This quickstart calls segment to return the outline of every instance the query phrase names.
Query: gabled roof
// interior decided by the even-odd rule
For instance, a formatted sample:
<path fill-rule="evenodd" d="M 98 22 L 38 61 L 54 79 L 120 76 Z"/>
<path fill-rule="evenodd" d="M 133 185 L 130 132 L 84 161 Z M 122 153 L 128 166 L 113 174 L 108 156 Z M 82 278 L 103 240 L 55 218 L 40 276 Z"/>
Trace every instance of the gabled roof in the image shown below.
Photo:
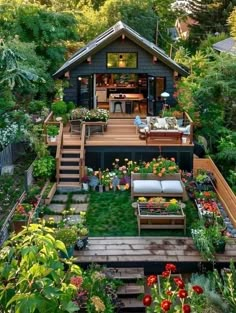
<path fill-rule="evenodd" d="M 60 69 L 52 75 L 56 78 L 61 77 L 64 73 L 73 68 L 84 61 L 90 56 L 94 54 L 106 46 L 110 43 L 118 38 L 123 34 L 128 38 L 157 58 L 174 70 L 184 76 L 188 76 L 188 72 L 173 60 L 161 49 L 154 44 L 143 37 L 138 33 L 134 30 L 122 22 L 120 21 L 113 26 L 101 34 L 82 48 L 72 55 L 68 61 L 64 63 Z"/>
<path fill-rule="evenodd" d="M 218 42 L 214 44 L 213 43 L 213 48 L 218 51 L 220 52 L 224 52 L 229 53 L 236 55 L 236 40 L 233 38 L 231 37 L 224 40 Z"/>

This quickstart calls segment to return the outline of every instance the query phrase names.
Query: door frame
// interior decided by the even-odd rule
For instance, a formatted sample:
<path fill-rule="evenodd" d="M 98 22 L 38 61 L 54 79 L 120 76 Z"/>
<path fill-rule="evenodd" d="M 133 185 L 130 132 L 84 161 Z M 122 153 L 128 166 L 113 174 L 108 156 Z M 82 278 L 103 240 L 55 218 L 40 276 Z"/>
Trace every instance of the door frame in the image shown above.
<path fill-rule="evenodd" d="M 77 105 L 85 107 L 89 109 L 93 109 L 94 107 L 94 76 L 90 74 L 86 75 L 81 75 L 77 77 Z M 88 86 L 87 91 L 88 89 L 88 94 L 87 98 L 83 99 L 82 98 L 81 88 L 83 79 L 88 79 Z"/>

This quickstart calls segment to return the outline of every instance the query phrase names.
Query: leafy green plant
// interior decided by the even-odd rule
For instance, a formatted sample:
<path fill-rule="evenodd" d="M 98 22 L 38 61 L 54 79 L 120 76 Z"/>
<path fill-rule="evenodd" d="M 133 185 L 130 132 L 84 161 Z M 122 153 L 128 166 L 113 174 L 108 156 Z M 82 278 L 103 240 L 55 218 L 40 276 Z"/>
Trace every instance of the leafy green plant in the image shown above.
<path fill-rule="evenodd" d="M 62 116 L 66 114 L 67 112 L 67 106 L 65 102 L 61 100 L 62 101 L 57 101 L 52 104 L 51 108 L 55 116 Z"/>
<path fill-rule="evenodd" d="M 50 178 L 55 170 L 55 159 L 51 156 L 47 156 L 43 157 L 34 161 L 33 166 L 33 176 L 36 178 Z"/>
<path fill-rule="evenodd" d="M 58 240 L 62 241 L 65 245 L 67 247 L 69 247 L 75 245 L 76 241 L 78 237 L 77 233 L 74 228 L 69 228 L 65 227 L 67 228 L 62 228 L 55 231 L 55 238 Z"/>
<path fill-rule="evenodd" d="M 230 268 L 226 268 L 222 269 L 221 274 L 221 276 L 219 273 L 215 268 L 214 273 L 214 279 L 217 286 L 224 300 L 228 303 L 230 310 L 229 312 L 235 312 L 236 310 L 236 271 L 235 266 L 233 260 L 231 260 L 230 263 Z"/>
<path fill-rule="evenodd" d="M 0 252 L 0 311 L 3 313 L 13 312 L 26 313 L 46 312 L 51 313 L 57 312 L 66 313 L 78 311 L 79 307 L 72 301 L 77 289 L 70 283 L 70 279 L 76 275 L 81 275 L 81 271 L 79 267 L 68 261 L 66 272 L 64 265 L 60 259 L 58 254 L 58 250 L 66 252 L 64 244 L 53 237 L 54 232 L 53 230 L 38 224 L 31 224 L 17 235 L 12 237 L 4 245 Z"/>
<path fill-rule="evenodd" d="M 56 125 L 48 125 L 47 128 L 47 132 L 48 136 L 53 137 L 57 136 L 59 132 L 59 127 Z"/>

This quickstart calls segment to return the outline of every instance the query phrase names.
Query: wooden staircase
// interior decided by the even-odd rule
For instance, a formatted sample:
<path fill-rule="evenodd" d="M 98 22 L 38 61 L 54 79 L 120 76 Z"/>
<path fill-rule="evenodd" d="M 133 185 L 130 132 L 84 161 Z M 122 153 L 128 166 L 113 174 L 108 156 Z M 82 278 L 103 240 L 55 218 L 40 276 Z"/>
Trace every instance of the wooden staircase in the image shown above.
<path fill-rule="evenodd" d="M 81 135 L 73 135 L 70 133 L 64 133 L 62 136 L 63 139 L 61 143 L 60 150 L 58 153 L 57 162 L 57 187 L 79 187 L 81 179 L 84 175 L 84 167 L 85 163 L 84 156 L 84 142 L 85 128 L 84 128 Z"/>
<path fill-rule="evenodd" d="M 117 294 L 121 308 L 118 313 L 124 313 L 133 312 L 138 313 L 145 312 L 145 308 L 142 302 L 142 300 L 144 293 L 144 268 L 113 268 L 109 270 L 111 270 L 113 278 L 122 280 L 124 284 L 118 288 Z"/>

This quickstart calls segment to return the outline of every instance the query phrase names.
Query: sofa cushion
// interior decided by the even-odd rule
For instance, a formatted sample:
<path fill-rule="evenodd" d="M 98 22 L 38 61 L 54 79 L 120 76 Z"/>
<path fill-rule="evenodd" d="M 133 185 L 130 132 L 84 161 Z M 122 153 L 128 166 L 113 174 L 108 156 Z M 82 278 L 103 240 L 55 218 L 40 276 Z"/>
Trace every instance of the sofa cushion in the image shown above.
<path fill-rule="evenodd" d="M 162 192 L 165 193 L 183 193 L 183 188 L 180 181 L 176 180 L 163 180 L 162 182 L 161 180 Z"/>
<path fill-rule="evenodd" d="M 158 193 L 162 192 L 162 189 L 160 181 L 156 180 L 134 180 L 133 183 L 133 189 L 135 193 Z"/>

